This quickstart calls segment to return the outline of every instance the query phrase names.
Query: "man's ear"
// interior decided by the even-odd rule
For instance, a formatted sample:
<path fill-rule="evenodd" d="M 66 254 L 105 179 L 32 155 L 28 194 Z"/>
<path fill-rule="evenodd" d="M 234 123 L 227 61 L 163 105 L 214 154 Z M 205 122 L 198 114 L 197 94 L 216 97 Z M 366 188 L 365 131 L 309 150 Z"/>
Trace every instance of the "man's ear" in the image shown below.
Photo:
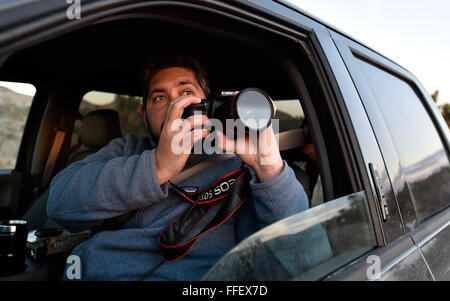
<path fill-rule="evenodd" d="M 144 105 L 141 105 L 140 111 L 141 113 L 141 115 L 146 126 L 148 128 L 149 125 L 147 123 L 146 113 L 146 109 L 145 109 Z"/>

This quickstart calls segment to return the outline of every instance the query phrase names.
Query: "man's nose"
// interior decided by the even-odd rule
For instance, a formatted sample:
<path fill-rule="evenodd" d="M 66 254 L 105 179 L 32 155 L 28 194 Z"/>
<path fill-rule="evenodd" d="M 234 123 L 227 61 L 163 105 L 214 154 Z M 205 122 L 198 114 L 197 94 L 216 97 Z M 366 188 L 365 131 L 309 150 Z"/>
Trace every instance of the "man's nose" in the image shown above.
<path fill-rule="evenodd" d="M 172 91 L 168 93 L 169 95 L 168 94 L 169 99 L 169 103 L 170 103 L 177 99 L 181 96 L 177 91 Z"/>

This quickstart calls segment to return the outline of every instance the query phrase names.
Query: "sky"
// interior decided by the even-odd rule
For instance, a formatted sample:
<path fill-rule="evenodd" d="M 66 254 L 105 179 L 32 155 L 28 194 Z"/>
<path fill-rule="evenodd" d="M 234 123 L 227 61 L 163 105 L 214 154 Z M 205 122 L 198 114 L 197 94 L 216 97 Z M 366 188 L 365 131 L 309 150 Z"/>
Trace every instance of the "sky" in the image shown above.
<path fill-rule="evenodd" d="M 414 74 L 424 86 L 431 95 L 436 90 L 440 91 L 438 104 L 450 103 L 450 0 L 288 0 L 292 3 L 315 16 L 332 25 L 396 62 Z"/>

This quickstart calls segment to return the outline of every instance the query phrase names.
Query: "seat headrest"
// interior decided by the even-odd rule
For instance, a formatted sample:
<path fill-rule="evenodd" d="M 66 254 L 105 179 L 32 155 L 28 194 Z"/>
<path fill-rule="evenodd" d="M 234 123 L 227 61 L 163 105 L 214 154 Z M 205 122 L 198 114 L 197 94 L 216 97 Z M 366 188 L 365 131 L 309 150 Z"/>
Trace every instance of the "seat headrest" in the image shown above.
<path fill-rule="evenodd" d="M 83 119 L 80 131 L 80 140 L 82 144 L 86 146 L 91 148 L 98 149 L 108 144 L 111 140 L 121 136 L 120 120 L 117 111 L 110 109 L 105 109 L 89 112 Z"/>

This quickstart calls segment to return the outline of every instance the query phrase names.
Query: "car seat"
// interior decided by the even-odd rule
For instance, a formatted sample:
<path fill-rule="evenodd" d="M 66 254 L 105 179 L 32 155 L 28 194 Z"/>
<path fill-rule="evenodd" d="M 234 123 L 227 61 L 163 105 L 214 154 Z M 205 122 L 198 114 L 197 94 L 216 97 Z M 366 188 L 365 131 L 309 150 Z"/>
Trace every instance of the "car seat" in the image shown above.
<path fill-rule="evenodd" d="M 76 161 L 82 160 L 89 155 L 95 153 L 101 148 L 105 146 L 112 140 L 118 137 L 121 137 L 121 131 L 119 117 L 117 111 L 110 109 L 103 109 L 101 110 L 93 111 L 87 114 L 83 119 L 79 134 L 79 141 L 72 152 L 68 157 L 66 165 L 68 165 Z"/>

